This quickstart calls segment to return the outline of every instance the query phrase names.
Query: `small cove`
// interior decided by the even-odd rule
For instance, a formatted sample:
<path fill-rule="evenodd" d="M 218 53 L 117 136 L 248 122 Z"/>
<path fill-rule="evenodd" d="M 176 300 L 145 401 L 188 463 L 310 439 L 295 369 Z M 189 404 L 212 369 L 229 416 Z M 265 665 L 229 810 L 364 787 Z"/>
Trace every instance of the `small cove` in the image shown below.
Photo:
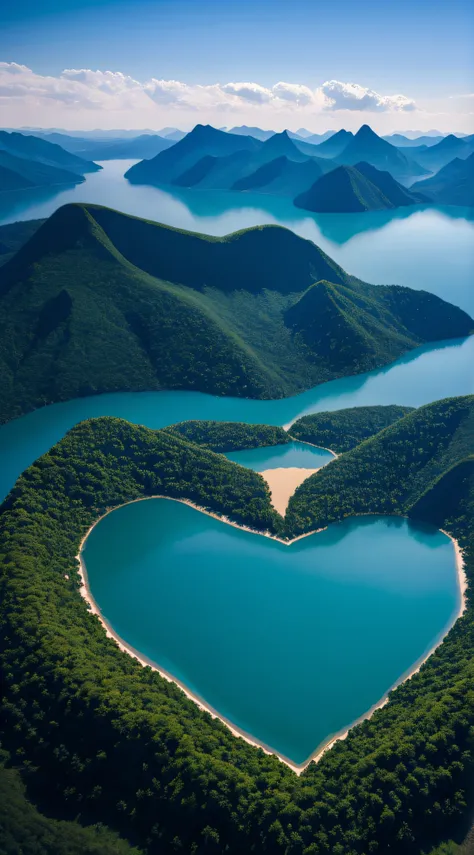
<path fill-rule="evenodd" d="M 83 555 L 92 595 L 116 633 L 127 643 L 175 677 L 238 728 L 298 765 L 304 762 L 319 745 L 363 715 L 431 648 L 458 612 L 460 599 L 452 544 L 445 535 L 435 529 L 392 517 L 353 518 L 288 546 L 224 524 L 180 503 L 157 499 L 126 505 L 103 518 L 86 539 Z"/>
<path fill-rule="evenodd" d="M 320 448 L 301 442 L 292 440 L 287 444 L 271 446 L 226 453 L 225 455 L 228 459 L 241 465 L 259 472 L 269 469 L 294 467 L 312 469 L 317 469 L 329 463 L 335 457 L 328 450 Z"/>

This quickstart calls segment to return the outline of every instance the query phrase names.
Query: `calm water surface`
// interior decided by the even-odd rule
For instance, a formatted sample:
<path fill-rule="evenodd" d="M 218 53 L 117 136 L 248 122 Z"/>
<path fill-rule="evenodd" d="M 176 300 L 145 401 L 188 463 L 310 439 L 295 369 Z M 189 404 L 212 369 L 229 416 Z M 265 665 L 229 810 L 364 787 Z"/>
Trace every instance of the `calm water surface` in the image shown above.
<path fill-rule="evenodd" d="M 88 175 L 84 184 L 61 188 L 40 188 L 31 191 L 0 194 L 0 224 L 17 220 L 47 217 L 63 204 L 78 201 L 99 203 L 132 214 L 183 228 L 219 235 L 258 224 L 278 223 L 315 242 L 349 272 L 375 284 L 399 284 L 431 291 L 474 314 L 474 210 L 449 207 L 442 209 L 412 208 L 360 214 L 311 214 L 295 208 L 290 200 L 258 194 L 238 194 L 221 191 L 198 191 L 130 185 L 123 175 L 134 161 L 110 161 L 102 163 L 102 171 Z"/>
<path fill-rule="evenodd" d="M 248 468 L 258 471 L 283 467 L 320 468 L 335 458 L 329 451 L 295 441 L 287 444 L 269 447 L 242 450 L 224 454 L 228 459 Z"/>
<path fill-rule="evenodd" d="M 457 596 L 451 543 L 441 534 L 391 519 L 351 520 L 289 547 L 233 529 L 177 503 L 156 500 L 128 506 L 111 514 L 98 525 L 87 542 L 86 559 L 94 595 L 118 634 L 193 689 L 234 723 L 296 762 L 303 762 L 318 744 L 365 712 L 430 646 L 456 610 Z M 431 291 L 474 314 L 474 214 L 464 209 L 415 209 L 356 215 L 311 215 L 298 210 L 287 200 L 257 195 L 177 191 L 129 185 L 122 176 L 130 162 L 105 162 L 102 172 L 89 175 L 83 185 L 0 195 L 0 223 L 48 216 L 67 201 L 95 202 L 172 225 L 218 235 L 261 223 L 279 223 L 316 242 L 348 271 L 372 283 L 396 283 Z M 287 425 L 303 414 L 366 404 L 404 404 L 418 406 L 447 396 L 474 393 L 474 342 L 474 338 L 423 347 L 383 369 L 321 385 L 298 396 L 278 401 L 252 401 L 186 392 L 120 393 L 81 399 L 43 408 L 0 428 L 0 499 L 6 495 L 21 472 L 79 421 L 109 414 L 154 428 L 189 419 L 211 419 Z M 231 455 L 251 468 L 322 465 L 325 452 L 292 445 Z"/>
<path fill-rule="evenodd" d="M 125 641 L 172 674 L 234 724 L 296 763 L 303 762 L 322 742 L 366 712 L 430 648 L 455 615 L 459 601 L 452 544 L 441 532 L 394 518 L 360 518 L 331 526 L 328 530 L 288 546 L 230 527 L 177 502 L 150 499 L 115 510 L 98 524 L 86 542 L 84 554 L 92 593 L 106 618 Z"/>
<path fill-rule="evenodd" d="M 474 337 L 419 348 L 387 367 L 365 374 L 329 382 L 294 397 L 270 401 L 264 401 L 212 396 L 200 393 L 179 391 L 107 394 L 75 400 L 42 408 L 0 427 L 0 499 L 5 496 L 23 470 L 58 441 L 69 429 L 82 420 L 105 415 L 123 418 L 131 422 L 157 428 L 189 419 L 204 419 L 287 425 L 303 414 L 369 404 L 400 404 L 417 406 L 446 397 L 474 393 Z"/>

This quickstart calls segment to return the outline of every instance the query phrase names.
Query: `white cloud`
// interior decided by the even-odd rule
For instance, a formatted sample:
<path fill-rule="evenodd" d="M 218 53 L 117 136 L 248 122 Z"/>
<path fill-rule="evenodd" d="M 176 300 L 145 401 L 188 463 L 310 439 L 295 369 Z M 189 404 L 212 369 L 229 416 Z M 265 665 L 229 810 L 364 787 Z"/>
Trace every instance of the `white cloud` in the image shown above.
<path fill-rule="evenodd" d="M 313 130 L 327 130 L 329 113 L 335 117 L 338 111 L 344 111 L 343 125 L 354 131 L 367 119 L 383 133 L 403 127 L 403 114 L 418 109 L 414 101 L 406 95 L 384 95 L 355 83 L 328 80 L 315 89 L 304 84 L 281 80 L 269 87 L 255 81 L 217 82 L 205 85 L 155 77 L 140 81 L 119 71 L 83 69 L 65 69 L 56 76 L 38 74 L 26 66 L 16 63 L 0 62 L 0 108 L 3 126 L 17 127 L 24 125 L 78 128 L 157 127 L 170 124 L 188 128 L 198 122 L 217 124 L 252 124 L 279 129 L 306 126 Z M 456 105 L 455 96 L 432 103 L 422 103 L 417 118 L 418 127 L 446 126 L 448 130 L 455 115 L 455 130 L 470 130 L 469 112 L 472 99 L 465 95 L 464 108 Z"/>
<path fill-rule="evenodd" d="M 222 92 L 232 96 L 236 96 L 241 99 L 259 104 L 268 103 L 272 98 L 272 91 L 256 83 L 248 82 L 235 83 L 231 82 L 221 86 Z"/>
<path fill-rule="evenodd" d="M 323 82 L 321 91 L 326 99 L 326 110 L 349 110 L 378 112 L 391 111 L 411 111 L 417 109 L 415 102 L 403 95 L 383 95 L 354 83 L 346 83 L 335 80 Z"/>
<path fill-rule="evenodd" d="M 282 100 L 294 103 L 300 106 L 308 105 L 314 101 L 317 94 L 307 87 L 299 84 L 292 84 L 283 82 L 279 82 L 272 87 L 272 92 L 274 96 Z"/>

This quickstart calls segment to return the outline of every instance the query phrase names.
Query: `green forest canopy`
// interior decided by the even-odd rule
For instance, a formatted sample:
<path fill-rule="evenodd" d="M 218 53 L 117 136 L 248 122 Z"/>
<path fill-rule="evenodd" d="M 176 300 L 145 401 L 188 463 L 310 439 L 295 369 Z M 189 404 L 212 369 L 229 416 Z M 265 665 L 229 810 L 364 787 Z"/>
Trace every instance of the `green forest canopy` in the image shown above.
<path fill-rule="evenodd" d="M 31 793 L 47 798 L 64 820 L 79 816 L 82 822 L 103 822 L 152 853 L 175 851 L 239 855 L 243 852 L 315 855 L 420 854 L 453 835 L 464 817 L 473 774 L 474 676 L 474 626 L 471 590 L 468 594 L 468 609 L 418 674 L 392 692 L 388 703 L 297 778 L 284 764 L 234 737 L 226 727 L 201 711 L 176 687 L 126 655 L 108 637 L 79 594 L 75 557 L 82 535 L 105 509 L 137 497 L 156 494 L 185 497 L 238 521 L 289 535 L 318 521 L 367 511 L 402 513 L 440 525 L 460 540 L 469 580 L 474 572 L 474 528 L 473 397 L 439 401 L 405 416 L 309 479 L 291 500 L 285 528 L 271 507 L 265 482 L 258 475 L 182 438 L 106 417 L 82 423 L 22 475 L 0 511 L 2 554 L 2 675 L 6 689 L 2 706 L 3 736 L 14 763 L 24 769 Z M 307 518 L 303 518 L 300 493 L 309 486 Z"/>

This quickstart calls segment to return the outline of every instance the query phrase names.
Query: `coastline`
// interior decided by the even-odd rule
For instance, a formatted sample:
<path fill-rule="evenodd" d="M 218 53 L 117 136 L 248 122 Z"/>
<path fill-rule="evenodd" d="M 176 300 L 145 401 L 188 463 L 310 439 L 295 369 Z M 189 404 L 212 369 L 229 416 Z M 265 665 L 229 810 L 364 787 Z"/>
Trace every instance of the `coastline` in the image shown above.
<path fill-rule="evenodd" d="M 467 608 L 466 594 L 468 585 L 461 548 L 457 540 L 445 530 L 439 529 L 453 544 L 459 601 L 458 610 L 447 626 L 443 628 L 432 646 L 403 674 L 390 686 L 381 699 L 359 717 L 336 733 L 330 735 L 302 764 L 297 764 L 232 723 L 178 679 L 129 645 L 116 633 L 111 625 L 102 614 L 90 590 L 83 550 L 86 541 L 91 532 L 104 517 L 121 507 L 134 503 L 154 499 L 164 499 L 185 504 L 219 521 L 250 533 L 276 540 L 284 545 L 289 546 L 305 537 L 324 531 L 327 527 L 308 532 L 289 541 L 277 537 L 269 532 L 264 532 L 241 525 L 195 504 L 190 500 L 160 495 L 153 495 L 132 500 L 109 509 L 94 521 L 80 541 L 78 553 L 76 557 L 81 585 L 79 592 L 87 604 L 91 613 L 97 616 L 105 630 L 108 637 L 113 639 L 121 651 L 136 659 L 142 666 L 151 668 L 169 682 L 176 684 L 201 710 L 209 713 L 212 718 L 220 720 L 231 732 L 235 737 L 241 738 L 250 745 L 263 750 L 266 754 L 276 757 L 299 776 L 311 762 L 317 763 L 325 753 L 333 747 L 336 742 L 344 740 L 352 728 L 363 721 L 370 719 L 374 712 L 388 704 L 390 692 L 415 675 L 441 644 L 447 634 Z M 368 516 L 383 516 L 383 514 L 364 514 Z"/>

